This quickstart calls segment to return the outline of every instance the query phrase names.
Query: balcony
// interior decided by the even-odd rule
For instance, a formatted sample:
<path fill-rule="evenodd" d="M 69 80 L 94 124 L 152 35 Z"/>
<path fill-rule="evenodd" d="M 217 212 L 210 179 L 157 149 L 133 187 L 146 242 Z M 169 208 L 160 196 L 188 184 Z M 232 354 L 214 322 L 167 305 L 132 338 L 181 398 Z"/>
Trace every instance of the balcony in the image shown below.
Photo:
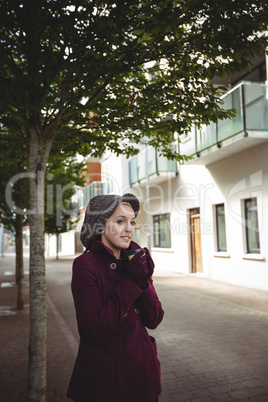
<path fill-rule="evenodd" d="M 191 133 L 182 139 L 180 145 L 180 153 L 195 158 L 186 163 L 191 164 L 202 164 L 206 165 L 234 154 L 268 140 L 268 88 L 265 84 L 246 82 L 242 82 L 226 94 L 223 98 L 224 103 L 222 108 L 229 109 L 234 108 L 237 112 L 236 118 L 221 120 L 217 124 L 213 123 L 208 126 L 204 126 L 201 130 L 198 130 L 193 126 Z"/>
<path fill-rule="evenodd" d="M 129 181 L 131 186 L 145 183 L 146 179 L 146 169 L 147 169 L 151 184 L 152 183 L 159 183 L 171 177 L 175 177 L 178 173 L 177 168 L 177 161 L 173 160 L 174 161 L 169 160 L 165 157 L 160 155 L 160 153 L 152 147 L 148 147 L 148 163 L 146 167 L 146 150 L 141 151 L 138 155 L 132 158 L 129 163 Z"/>
<path fill-rule="evenodd" d="M 84 188 L 83 193 L 83 203 L 85 208 L 92 197 L 93 198 L 94 196 L 99 195 L 108 194 L 110 190 L 110 186 L 108 182 L 94 181 Z"/>

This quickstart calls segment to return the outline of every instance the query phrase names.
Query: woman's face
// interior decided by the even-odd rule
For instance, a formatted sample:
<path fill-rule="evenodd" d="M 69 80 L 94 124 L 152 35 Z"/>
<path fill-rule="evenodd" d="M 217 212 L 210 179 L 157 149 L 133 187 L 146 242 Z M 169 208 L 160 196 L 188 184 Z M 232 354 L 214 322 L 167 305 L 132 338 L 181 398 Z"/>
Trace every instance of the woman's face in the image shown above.
<path fill-rule="evenodd" d="M 113 251 L 116 258 L 119 258 L 121 249 L 127 249 L 129 246 L 131 241 L 134 234 L 135 219 L 135 215 L 133 209 L 128 205 L 120 204 L 113 213 L 107 221 L 102 236 L 102 242 Z"/>

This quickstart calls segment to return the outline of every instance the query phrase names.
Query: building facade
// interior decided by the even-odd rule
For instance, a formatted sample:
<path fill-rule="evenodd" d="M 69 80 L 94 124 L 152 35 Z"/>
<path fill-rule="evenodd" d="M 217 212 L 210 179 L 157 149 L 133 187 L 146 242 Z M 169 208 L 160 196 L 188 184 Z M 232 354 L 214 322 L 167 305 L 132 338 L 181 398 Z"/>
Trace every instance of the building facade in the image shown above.
<path fill-rule="evenodd" d="M 234 108 L 238 111 L 235 118 L 204 127 L 200 130 L 193 129 L 191 133 L 180 140 L 180 153 L 190 155 L 192 159 L 181 165 L 176 162 L 171 162 L 160 156 L 156 150 L 145 146 L 140 154 L 128 160 L 124 157 L 116 158 L 112 155 L 104 157 L 102 163 L 102 171 L 106 177 L 111 176 L 112 187 L 119 193 L 130 191 L 137 195 L 141 202 L 141 213 L 137 222 L 136 239 L 143 246 L 149 245 L 156 265 L 156 270 L 170 272 L 202 275 L 206 277 L 231 283 L 259 289 L 268 290 L 268 120 L 268 88 L 265 84 L 265 59 L 257 59 L 254 71 L 240 81 L 237 74 L 235 83 L 224 97 L 224 107 Z"/>
<path fill-rule="evenodd" d="M 229 90 L 224 96 L 224 107 L 237 109 L 236 118 L 205 126 L 200 131 L 193 127 L 192 131 L 173 144 L 181 153 L 189 155 L 191 159 L 183 164 L 173 161 L 169 161 L 148 145 L 140 145 L 140 153 L 131 159 L 108 153 L 101 158 L 101 176 L 96 177 L 83 191 L 83 197 L 79 200 L 81 223 L 83 219 L 84 208 L 91 197 L 98 194 L 133 192 L 140 199 L 141 211 L 137 219 L 135 240 L 143 246 L 150 248 L 156 267 L 156 272 L 194 274 L 217 280 L 258 289 L 268 290 L 268 126 L 268 93 L 265 58 L 255 59 L 253 71 L 246 75 L 236 74 L 229 83 Z M 79 252 L 79 227 L 70 241 L 75 245 L 68 245 L 64 238 L 72 235 L 67 233 L 62 235 L 62 244 L 75 253 Z M 228 84 L 224 79 L 215 78 L 215 84 Z"/>

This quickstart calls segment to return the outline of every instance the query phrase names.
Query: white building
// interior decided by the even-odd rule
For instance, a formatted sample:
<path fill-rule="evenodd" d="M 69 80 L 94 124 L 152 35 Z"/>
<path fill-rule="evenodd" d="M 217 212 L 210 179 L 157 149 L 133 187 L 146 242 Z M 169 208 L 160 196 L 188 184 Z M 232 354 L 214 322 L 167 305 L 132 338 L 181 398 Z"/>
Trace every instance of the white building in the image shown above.
<path fill-rule="evenodd" d="M 238 114 L 234 119 L 222 121 L 218 124 L 203 128 L 202 132 L 193 130 L 191 134 L 183 138 L 180 147 L 180 153 L 191 155 L 194 159 L 182 165 L 168 161 L 152 148 L 144 149 L 139 155 L 129 159 L 112 155 L 104 157 L 102 161 L 102 172 L 105 178 L 110 177 L 116 194 L 122 194 L 129 190 L 138 196 L 141 202 L 141 213 L 138 220 L 136 238 L 143 246 L 148 245 L 148 217 L 150 224 L 149 238 L 151 245 L 151 251 L 158 271 L 189 273 L 199 274 L 211 278 L 268 291 L 268 116 L 268 89 L 263 80 L 265 68 L 264 59 L 257 59 L 255 70 L 232 87 L 225 97 L 224 102 L 227 108 L 236 108 Z M 149 177 L 150 204 L 147 216 L 146 171 Z M 239 80 L 238 74 L 235 78 Z"/>
<path fill-rule="evenodd" d="M 149 246 L 156 264 L 156 271 L 195 274 L 218 280 L 259 289 L 268 290 L 268 120 L 268 89 L 265 84 L 266 76 L 265 58 L 255 60 L 255 69 L 248 75 L 235 74 L 230 83 L 230 90 L 224 98 L 224 103 L 227 108 L 235 108 L 238 114 L 234 119 L 222 121 L 217 125 L 213 124 L 198 131 L 194 129 L 177 144 L 180 148 L 180 153 L 190 155 L 193 159 L 186 163 L 182 164 L 162 158 L 157 151 L 144 145 L 138 156 L 128 159 L 110 154 L 104 155 L 101 161 L 101 182 L 94 180 L 86 190 L 93 196 L 102 193 L 111 193 L 122 194 L 129 192 L 136 194 L 141 203 L 141 212 L 138 217 L 135 240 L 143 246 Z M 214 79 L 216 84 L 223 80 Z M 72 247 L 67 247 L 70 255 Z"/>

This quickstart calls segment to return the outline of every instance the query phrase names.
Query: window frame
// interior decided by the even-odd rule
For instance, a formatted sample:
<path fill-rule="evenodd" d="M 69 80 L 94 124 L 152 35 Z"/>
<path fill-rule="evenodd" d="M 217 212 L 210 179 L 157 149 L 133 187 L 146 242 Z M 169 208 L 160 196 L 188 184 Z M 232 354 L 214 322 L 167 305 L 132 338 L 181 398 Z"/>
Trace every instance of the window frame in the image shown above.
<path fill-rule="evenodd" d="M 258 208 L 257 197 L 252 197 L 250 198 L 244 199 L 244 207 L 245 229 L 246 251 L 247 254 L 260 254 L 260 240 L 259 229 L 258 212 Z M 254 230 L 257 234 L 257 240 L 256 238 L 257 245 L 257 249 L 255 246 L 255 248 L 250 245 L 250 231 L 251 231 Z M 254 213 L 255 211 L 255 229 L 248 226 L 251 219 L 249 217 L 250 214 Z M 247 204 L 251 203 L 255 200 L 255 205 L 247 206 Z"/>
<path fill-rule="evenodd" d="M 216 233 L 216 251 L 219 252 L 227 252 L 227 243 L 226 228 L 225 209 L 225 203 L 215 204 L 215 213 Z M 224 237 L 225 247 L 221 247 L 220 234 L 221 233 L 220 228 L 221 227 L 220 224 L 219 220 L 223 215 L 224 221 Z M 219 211 L 219 208 L 222 208 L 223 206 L 223 211 Z"/>
<path fill-rule="evenodd" d="M 153 247 L 156 248 L 171 248 L 171 240 L 170 221 L 170 213 L 164 213 L 162 214 L 154 215 L 153 218 Z M 161 241 L 161 218 L 163 222 L 164 219 L 167 224 L 168 228 L 168 236 L 167 241 L 168 245 L 163 245 Z M 156 226 L 158 223 L 159 230 L 156 230 Z"/>

